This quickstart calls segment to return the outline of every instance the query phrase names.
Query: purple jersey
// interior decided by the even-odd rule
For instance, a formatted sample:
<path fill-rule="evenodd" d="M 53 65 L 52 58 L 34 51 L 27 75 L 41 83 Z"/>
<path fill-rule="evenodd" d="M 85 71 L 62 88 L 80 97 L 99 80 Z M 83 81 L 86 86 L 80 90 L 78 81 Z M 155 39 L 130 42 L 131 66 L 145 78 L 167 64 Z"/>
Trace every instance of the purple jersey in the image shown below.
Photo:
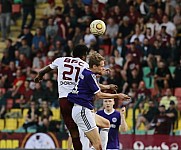
<path fill-rule="evenodd" d="M 96 93 L 100 91 L 100 89 L 97 82 L 96 77 L 96 76 L 93 72 L 88 69 L 84 69 L 82 73 L 79 77 L 79 79 L 76 86 L 74 88 L 71 93 L 68 94 L 68 99 L 69 101 L 74 103 L 85 107 L 92 110 L 94 108 L 93 103 L 93 98 Z"/>
<path fill-rule="evenodd" d="M 111 125 L 108 135 L 108 138 L 107 149 L 117 149 L 119 150 L 119 127 L 121 123 L 121 119 L 120 112 L 119 112 L 115 110 L 111 113 L 107 114 L 109 113 L 105 112 L 105 110 L 101 110 L 97 112 L 97 114 L 109 120 Z"/>

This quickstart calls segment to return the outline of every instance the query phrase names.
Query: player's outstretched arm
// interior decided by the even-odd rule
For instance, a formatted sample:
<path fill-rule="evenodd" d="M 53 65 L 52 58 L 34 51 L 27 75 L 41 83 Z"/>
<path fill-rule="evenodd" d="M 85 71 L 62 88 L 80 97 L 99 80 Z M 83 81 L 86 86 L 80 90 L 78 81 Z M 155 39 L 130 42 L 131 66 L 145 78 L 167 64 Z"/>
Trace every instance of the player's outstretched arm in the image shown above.
<path fill-rule="evenodd" d="M 114 84 L 104 85 L 99 83 L 99 88 L 100 86 L 101 90 L 110 90 L 114 91 L 118 89 L 118 86 Z"/>
<path fill-rule="evenodd" d="M 41 81 L 42 80 L 44 75 L 52 70 L 49 66 L 46 66 L 40 70 L 34 80 L 36 83 Z"/>
<path fill-rule="evenodd" d="M 131 98 L 127 95 L 122 93 L 115 94 L 105 93 L 100 91 L 94 95 L 97 97 L 95 98 L 102 99 L 116 98 L 122 101 L 126 101 Z"/>

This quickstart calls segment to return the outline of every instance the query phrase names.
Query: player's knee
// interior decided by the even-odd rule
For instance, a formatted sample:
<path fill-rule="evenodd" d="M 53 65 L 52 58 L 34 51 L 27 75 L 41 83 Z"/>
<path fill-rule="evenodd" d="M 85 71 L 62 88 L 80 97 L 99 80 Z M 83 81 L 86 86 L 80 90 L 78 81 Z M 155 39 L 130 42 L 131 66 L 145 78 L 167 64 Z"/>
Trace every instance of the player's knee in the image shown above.
<path fill-rule="evenodd" d="M 104 128 L 110 128 L 110 121 L 108 120 L 107 119 L 104 123 L 105 127 L 104 125 Z"/>

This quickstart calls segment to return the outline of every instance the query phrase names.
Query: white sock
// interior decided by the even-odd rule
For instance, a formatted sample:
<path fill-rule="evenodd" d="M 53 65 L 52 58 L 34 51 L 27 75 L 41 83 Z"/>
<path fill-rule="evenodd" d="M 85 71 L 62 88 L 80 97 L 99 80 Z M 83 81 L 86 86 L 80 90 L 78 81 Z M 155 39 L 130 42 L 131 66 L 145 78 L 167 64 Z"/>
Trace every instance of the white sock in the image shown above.
<path fill-rule="evenodd" d="M 106 150 L 107 147 L 108 137 L 109 128 L 101 128 L 100 133 L 101 142 L 102 146 L 102 150 Z"/>

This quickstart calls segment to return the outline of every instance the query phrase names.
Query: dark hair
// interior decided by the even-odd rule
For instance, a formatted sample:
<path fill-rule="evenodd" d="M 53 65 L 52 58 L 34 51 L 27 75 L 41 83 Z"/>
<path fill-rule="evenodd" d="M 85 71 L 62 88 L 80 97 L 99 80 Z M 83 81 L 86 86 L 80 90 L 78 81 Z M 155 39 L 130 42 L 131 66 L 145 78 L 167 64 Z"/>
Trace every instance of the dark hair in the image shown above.
<path fill-rule="evenodd" d="M 73 57 L 77 57 L 82 58 L 82 57 L 87 55 L 88 51 L 89 50 L 87 46 L 82 44 L 77 44 L 79 45 L 76 45 L 73 51 Z"/>

